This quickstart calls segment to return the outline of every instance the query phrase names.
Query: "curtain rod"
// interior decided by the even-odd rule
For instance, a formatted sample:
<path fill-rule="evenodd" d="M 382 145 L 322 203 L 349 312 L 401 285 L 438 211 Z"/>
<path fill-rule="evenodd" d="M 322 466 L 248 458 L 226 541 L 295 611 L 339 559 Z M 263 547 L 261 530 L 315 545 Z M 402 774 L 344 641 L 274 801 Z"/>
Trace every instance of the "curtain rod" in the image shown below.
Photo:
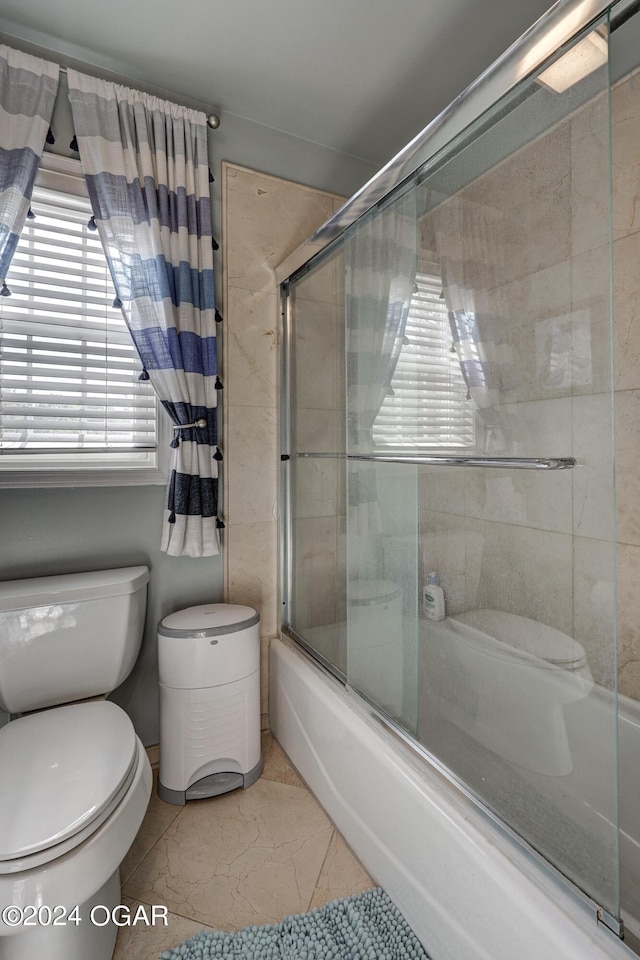
<path fill-rule="evenodd" d="M 103 78 L 122 85 L 136 87 L 151 95 L 167 100 L 172 100 L 180 103 L 192 109 L 200 110 L 207 115 L 207 124 L 210 129 L 217 129 L 221 124 L 220 116 L 215 113 L 209 113 L 209 105 L 188 97 L 181 97 L 161 88 L 137 79 L 129 77 L 107 68 L 102 68 L 94 64 L 53 51 L 41 44 L 35 43 L 0 31 L 0 43 L 19 49 L 24 52 L 53 62 L 57 62 L 61 73 L 66 75 L 69 67 L 85 73 Z"/>
<path fill-rule="evenodd" d="M 218 114 L 212 113 L 207 115 L 206 119 L 207 125 L 210 129 L 217 129 L 220 125 L 220 118 Z M 67 67 L 63 65 L 59 65 L 60 72 L 66 75 L 68 71 Z"/>

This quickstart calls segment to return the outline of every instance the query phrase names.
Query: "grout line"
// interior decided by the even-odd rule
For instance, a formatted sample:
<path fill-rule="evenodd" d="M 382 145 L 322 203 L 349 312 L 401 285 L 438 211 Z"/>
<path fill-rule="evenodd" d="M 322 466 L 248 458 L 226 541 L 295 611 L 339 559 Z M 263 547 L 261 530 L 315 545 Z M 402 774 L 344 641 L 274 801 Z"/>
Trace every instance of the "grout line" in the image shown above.
<path fill-rule="evenodd" d="M 309 900 L 304 912 L 308 912 L 313 901 L 316 892 L 318 888 L 320 879 L 323 873 L 324 867 L 327 861 L 330 847 L 336 833 L 336 829 L 331 821 L 329 821 L 332 828 L 331 832 L 323 860 L 321 865 Z"/>

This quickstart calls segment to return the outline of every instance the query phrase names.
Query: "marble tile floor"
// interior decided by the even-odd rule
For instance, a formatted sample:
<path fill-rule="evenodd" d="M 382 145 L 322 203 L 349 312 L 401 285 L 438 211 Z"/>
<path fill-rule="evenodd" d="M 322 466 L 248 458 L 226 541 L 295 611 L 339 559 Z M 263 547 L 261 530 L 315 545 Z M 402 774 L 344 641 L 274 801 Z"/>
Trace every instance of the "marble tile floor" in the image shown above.
<path fill-rule="evenodd" d="M 161 951 L 172 948 L 202 929 L 236 930 L 250 924 L 275 923 L 290 914 L 304 912 L 339 897 L 358 893 L 375 885 L 295 771 L 276 740 L 269 733 L 263 736 L 264 773 L 248 791 L 239 790 L 216 799 L 193 801 L 182 808 L 161 802 L 154 790 L 144 822 L 121 868 L 123 902 L 133 913 L 140 903 L 149 915 L 151 904 L 168 907 L 168 925 L 121 927 L 113 960 L 157 960 Z"/>

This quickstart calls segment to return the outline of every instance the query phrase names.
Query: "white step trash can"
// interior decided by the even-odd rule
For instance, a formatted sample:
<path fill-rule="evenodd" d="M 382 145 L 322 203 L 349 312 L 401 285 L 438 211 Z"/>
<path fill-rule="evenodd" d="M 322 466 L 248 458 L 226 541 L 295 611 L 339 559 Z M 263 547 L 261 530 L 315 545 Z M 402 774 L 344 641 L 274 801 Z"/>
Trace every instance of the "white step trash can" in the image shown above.
<path fill-rule="evenodd" d="M 258 779 L 262 771 L 260 727 L 260 654 L 259 615 L 253 607 L 235 604 L 214 603 L 187 608 L 164 617 L 158 625 L 160 716 L 160 753 L 158 794 L 162 800 L 181 806 L 191 799 L 217 796 L 240 787 L 247 788 Z"/>

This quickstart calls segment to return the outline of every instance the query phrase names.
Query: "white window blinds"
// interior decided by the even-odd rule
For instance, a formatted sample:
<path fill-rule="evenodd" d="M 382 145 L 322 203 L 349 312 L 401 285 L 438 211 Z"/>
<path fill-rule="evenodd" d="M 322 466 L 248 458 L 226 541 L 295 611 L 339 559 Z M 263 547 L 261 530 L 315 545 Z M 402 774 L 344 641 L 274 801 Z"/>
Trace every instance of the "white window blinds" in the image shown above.
<path fill-rule="evenodd" d="M 92 212 L 86 197 L 35 186 L 31 206 L 36 218 L 27 220 L 7 278 L 12 297 L 0 298 L 0 454 L 9 455 L 44 453 L 130 453 L 156 448 L 156 399 L 149 383 L 138 379 L 142 367 L 120 310 L 112 306 L 115 295 L 99 236 L 86 227 Z"/>
<path fill-rule="evenodd" d="M 452 337 L 440 277 L 434 272 L 418 272 L 406 326 L 405 339 L 391 384 L 392 392 L 384 400 L 373 427 L 373 438 L 376 445 L 402 450 L 413 448 L 470 448 L 474 446 L 473 402 L 467 398 L 467 388 L 456 353 L 451 351 Z"/>

